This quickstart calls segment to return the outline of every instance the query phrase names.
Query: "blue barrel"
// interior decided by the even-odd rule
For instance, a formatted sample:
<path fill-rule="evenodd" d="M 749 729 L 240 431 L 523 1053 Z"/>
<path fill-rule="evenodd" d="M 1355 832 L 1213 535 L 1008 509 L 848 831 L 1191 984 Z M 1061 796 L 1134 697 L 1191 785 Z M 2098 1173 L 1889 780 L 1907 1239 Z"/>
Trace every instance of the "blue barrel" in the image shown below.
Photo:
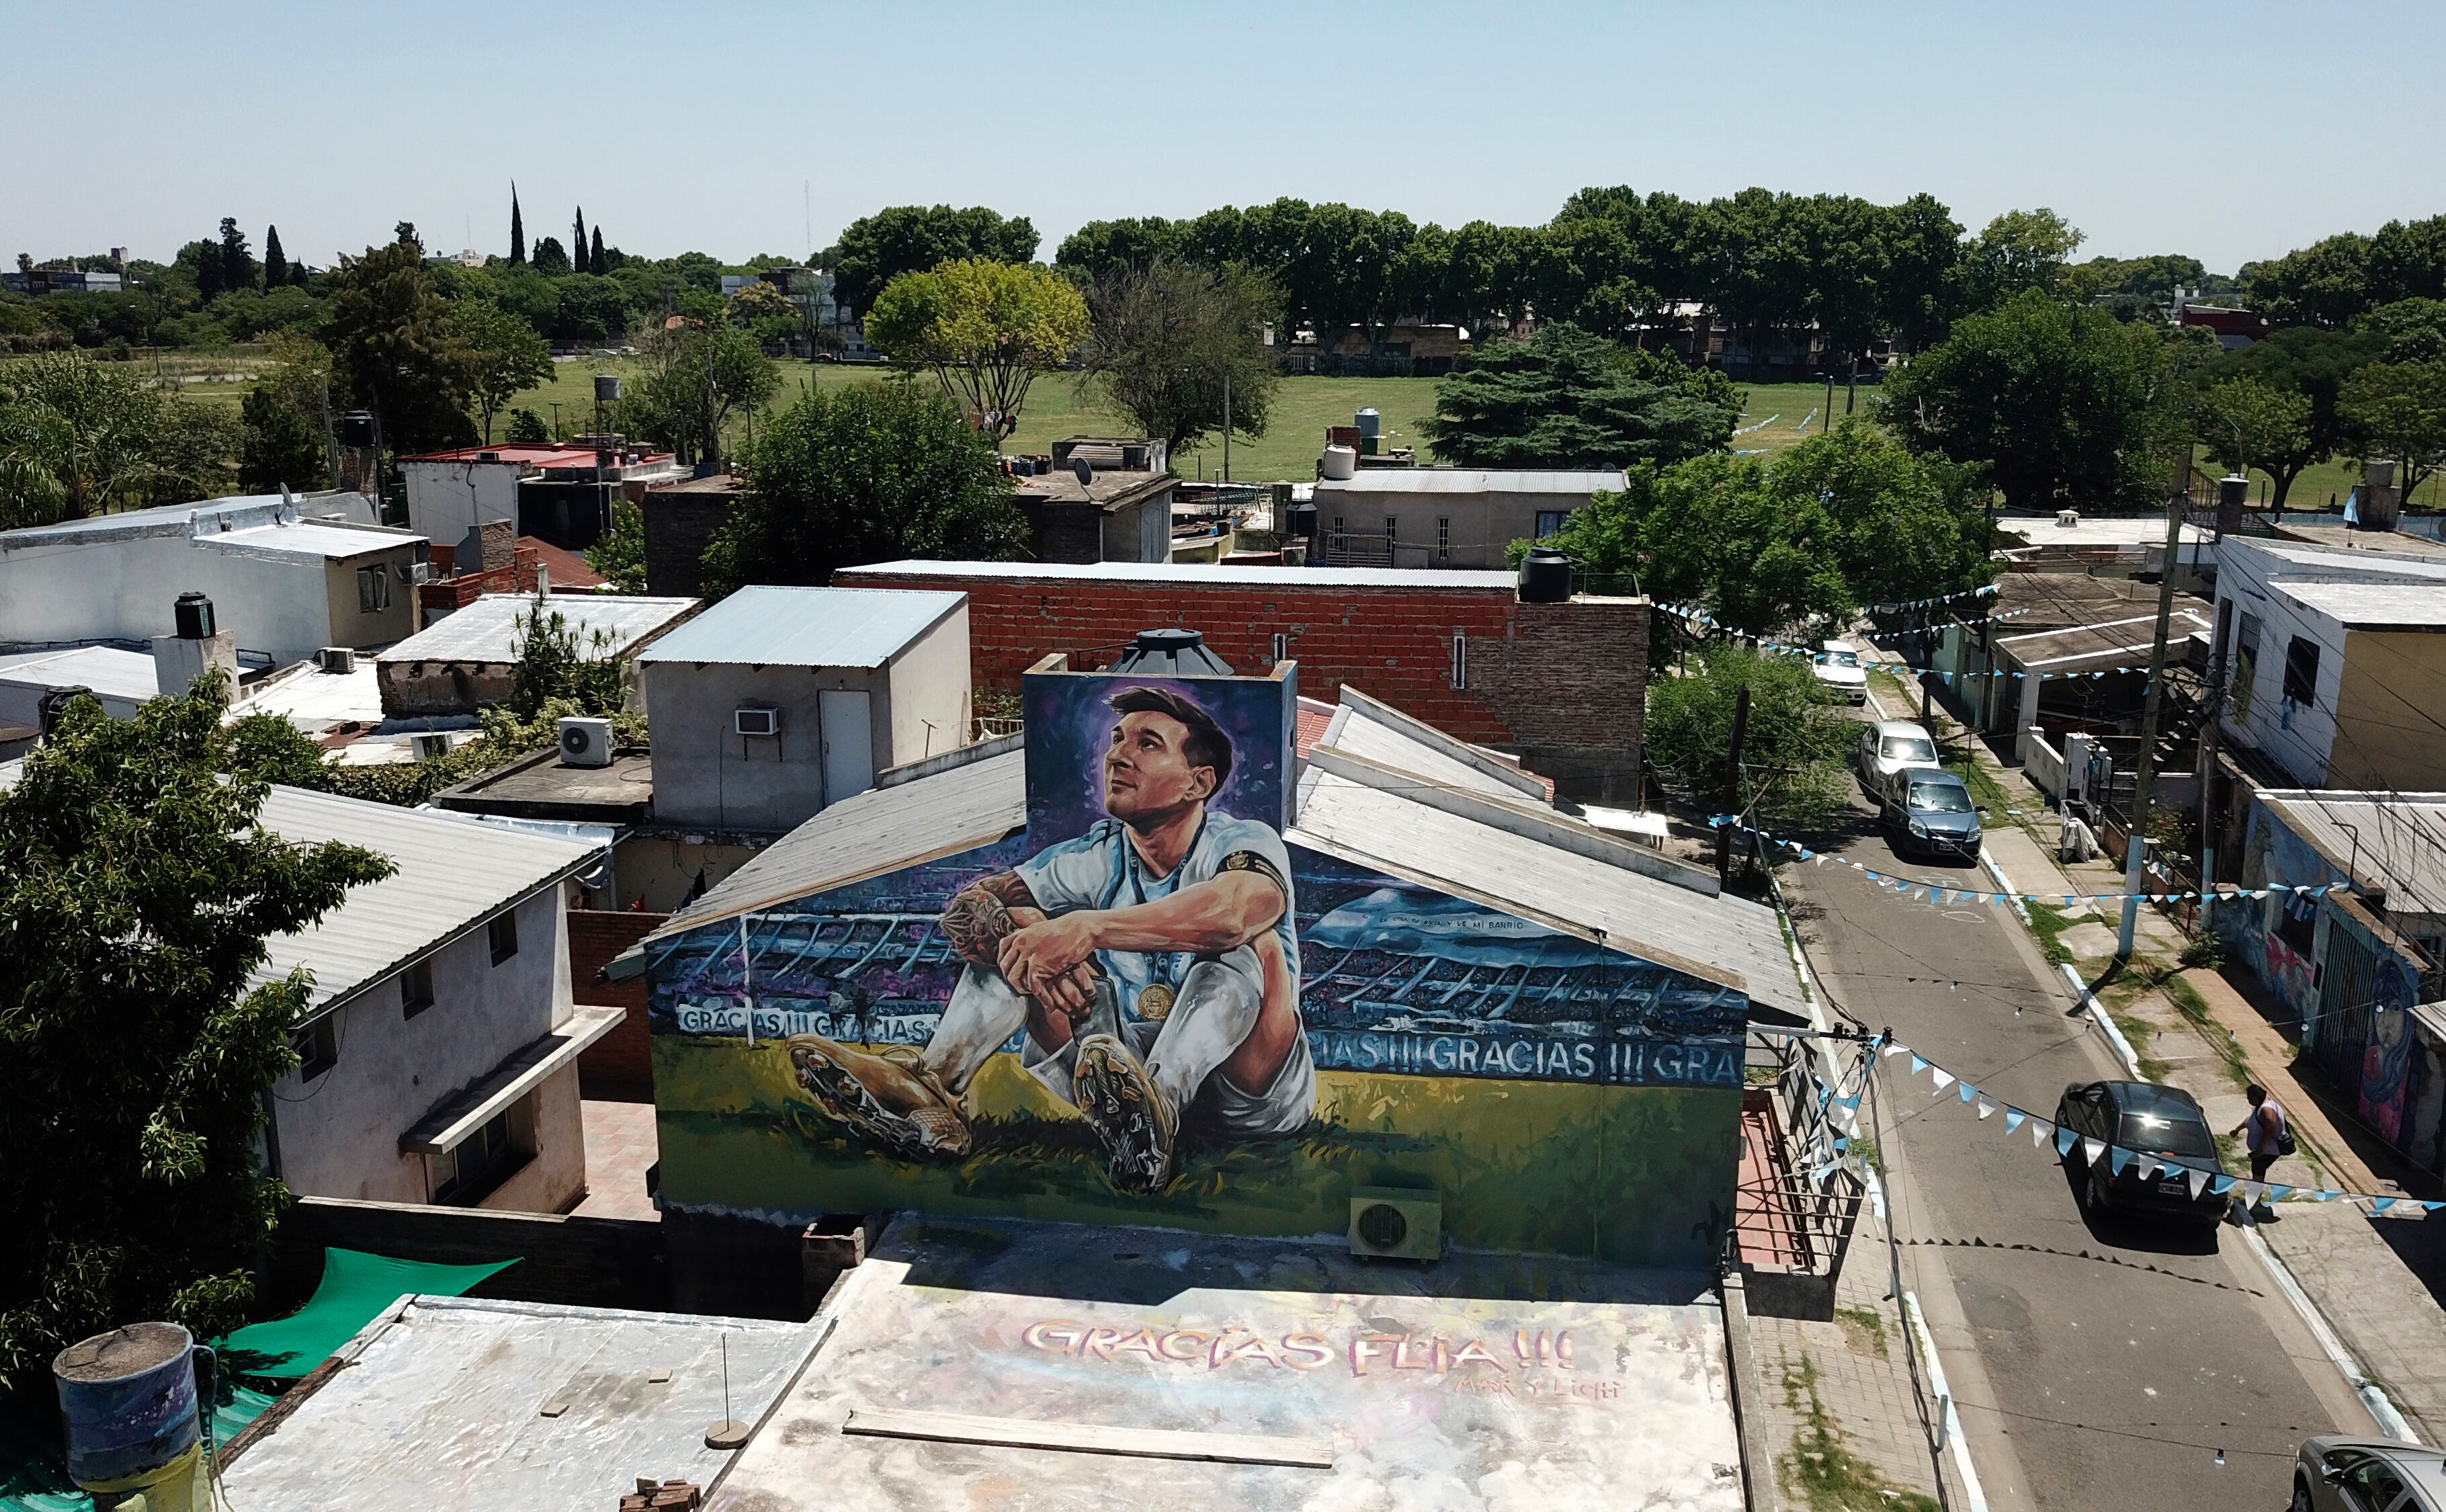
<path fill-rule="evenodd" d="M 195 1347 L 188 1330 L 163 1321 L 122 1326 L 70 1346 L 54 1357 L 53 1373 L 65 1421 L 68 1470 L 80 1484 L 120 1482 L 163 1466 L 198 1444 L 199 1433 Z"/>

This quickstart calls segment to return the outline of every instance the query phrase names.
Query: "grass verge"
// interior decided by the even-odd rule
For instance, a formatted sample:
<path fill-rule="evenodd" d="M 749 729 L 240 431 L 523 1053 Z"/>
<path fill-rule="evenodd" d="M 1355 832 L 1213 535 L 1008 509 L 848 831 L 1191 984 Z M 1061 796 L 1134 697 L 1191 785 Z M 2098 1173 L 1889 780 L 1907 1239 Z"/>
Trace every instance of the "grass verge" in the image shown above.
<path fill-rule="evenodd" d="M 1848 1338 L 1859 1341 L 1879 1359 L 1889 1358 L 1889 1346 L 1883 1318 L 1874 1309 L 1863 1306 L 1837 1307 L 1834 1313 Z"/>
<path fill-rule="evenodd" d="M 1940 1512 L 1939 1503 L 1925 1494 L 1895 1488 L 1877 1468 L 1850 1451 L 1817 1390 L 1819 1372 L 1813 1358 L 1803 1351 L 1797 1364 L 1785 1361 L 1782 1383 L 1787 1406 L 1800 1420 L 1792 1448 L 1778 1459 L 1778 1476 L 1787 1496 L 1805 1503 L 1812 1512 Z"/>
<path fill-rule="evenodd" d="M 2029 913 L 2032 928 L 2049 963 L 2056 966 L 2071 965 L 2074 960 L 2073 952 L 2062 943 L 2061 936 L 2066 930 L 2079 923 L 2098 920 L 2098 916 L 2092 912 L 2076 916 L 2061 907 L 2040 901 L 2024 899 L 2024 906 Z"/>

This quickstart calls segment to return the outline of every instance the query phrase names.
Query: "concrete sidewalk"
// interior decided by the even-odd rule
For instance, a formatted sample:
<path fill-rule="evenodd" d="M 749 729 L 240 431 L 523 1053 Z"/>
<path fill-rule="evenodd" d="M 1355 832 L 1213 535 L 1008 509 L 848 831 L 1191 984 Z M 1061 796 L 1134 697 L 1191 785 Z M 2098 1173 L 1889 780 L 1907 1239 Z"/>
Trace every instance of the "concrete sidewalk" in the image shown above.
<path fill-rule="evenodd" d="M 2137 912 L 2134 960 L 2116 967 L 2117 904 L 2054 910 L 2068 917 L 2055 933 L 2057 945 L 2137 1053 L 2143 1076 L 2190 1090 L 2220 1135 L 2241 1124 L 2249 1110 L 2243 1087 L 2254 1082 L 2269 1089 L 2292 1119 L 2300 1153 L 2275 1162 L 2270 1180 L 2298 1186 L 2436 1200 L 2446 1196 L 2439 1183 L 2358 1125 L 2350 1108 L 2275 1021 L 2280 1012 L 2216 971 L 2175 969 L 2188 936 L 2171 917 L 2148 905 Z M 2379 1216 L 2357 1204 L 2294 1201 L 2281 1205 L 2279 1220 L 2257 1230 L 2354 1357 L 2428 1444 L 2446 1444 L 2446 1225 L 2411 1204 Z M 2119 892 L 2122 872 L 2108 860 L 2064 864 L 2056 858 L 2057 816 L 2019 769 L 2005 766 L 1979 741 L 1967 740 L 1975 763 L 2007 799 L 2009 823 L 1990 823 L 1986 848 L 2013 890 L 2042 897 Z M 2239 1140 L 2220 1139 L 2229 1170 L 2248 1170 Z M 1959 726 L 1931 732 L 1962 738 Z"/>

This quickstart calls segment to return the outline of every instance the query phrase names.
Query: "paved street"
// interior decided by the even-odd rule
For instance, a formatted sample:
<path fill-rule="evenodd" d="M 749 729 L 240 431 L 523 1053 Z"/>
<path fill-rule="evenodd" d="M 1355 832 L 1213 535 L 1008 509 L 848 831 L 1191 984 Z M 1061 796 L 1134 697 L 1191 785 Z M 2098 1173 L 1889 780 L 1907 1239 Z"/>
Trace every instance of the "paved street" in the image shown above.
<path fill-rule="evenodd" d="M 2117 1220 L 2083 1221 L 2062 1169 L 2023 1134 L 2004 1135 L 2001 1117 L 1978 1123 L 1948 1088 L 1940 1101 L 1896 1059 L 1880 1067 L 1881 1128 L 1907 1280 L 1928 1312 L 1990 1504 L 2003 1507 L 2274 1508 L 2286 1504 L 2291 1452 L 2306 1433 L 2373 1427 L 2305 1326 L 2230 1228 L 2213 1242 Z M 2048 1116 L 2066 1083 L 2124 1074 L 2087 1018 L 2067 1016 L 2068 994 L 2049 986 L 2043 959 L 2011 913 L 1985 905 L 1905 903 L 1849 868 L 1831 864 L 1788 867 L 1785 885 L 1811 959 L 1839 1004 L 2001 1099 Z M 1865 803 L 1843 852 L 1884 872 L 1973 889 L 1994 886 L 1978 868 L 1895 860 Z"/>

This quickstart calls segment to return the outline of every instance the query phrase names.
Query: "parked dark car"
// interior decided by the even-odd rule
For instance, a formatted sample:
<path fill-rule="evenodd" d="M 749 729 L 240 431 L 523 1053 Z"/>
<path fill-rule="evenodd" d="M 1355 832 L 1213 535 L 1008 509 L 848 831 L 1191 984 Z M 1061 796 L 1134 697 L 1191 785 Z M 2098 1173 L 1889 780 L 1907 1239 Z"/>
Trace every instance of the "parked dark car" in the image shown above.
<path fill-rule="evenodd" d="M 1909 767 L 1892 774 L 1881 804 L 1881 816 L 1896 853 L 1919 852 L 1931 856 L 1953 856 L 1966 861 L 1977 859 L 1983 841 L 1980 814 L 1962 778 L 1940 767 Z"/>
<path fill-rule="evenodd" d="M 2079 1135 L 2144 1156 L 2158 1156 L 2215 1174 L 2224 1173 L 2213 1136 L 2195 1099 L 2179 1088 L 2140 1082 L 2112 1081 L 2068 1086 L 2059 1103 L 2055 1122 Z M 2206 1184 L 2196 1198 L 2183 1170 L 2169 1170 L 2143 1181 L 2141 1160 L 2133 1161 L 2117 1175 L 2105 1155 L 2092 1163 L 2079 1146 L 2064 1158 L 2084 1209 L 2121 1211 L 2212 1227 L 2226 1216 L 2230 1196 L 2216 1194 Z"/>
<path fill-rule="evenodd" d="M 2298 1451 L 2290 1506 L 2293 1512 L 2437 1512 L 2446 1505 L 2446 1451 L 2399 1441 L 2319 1435 L 2305 1441 Z"/>

